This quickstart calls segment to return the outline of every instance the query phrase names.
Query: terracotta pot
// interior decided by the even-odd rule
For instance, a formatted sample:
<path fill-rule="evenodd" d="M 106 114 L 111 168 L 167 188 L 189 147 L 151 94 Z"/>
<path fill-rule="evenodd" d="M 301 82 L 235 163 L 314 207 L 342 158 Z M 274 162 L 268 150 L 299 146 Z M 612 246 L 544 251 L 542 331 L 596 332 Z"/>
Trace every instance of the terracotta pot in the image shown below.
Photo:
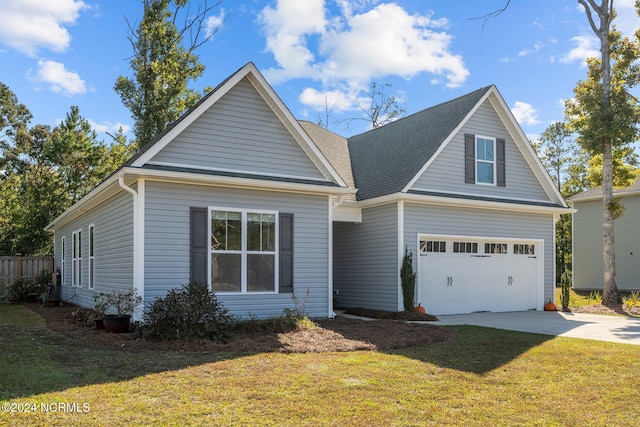
<path fill-rule="evenodd" d="M 125 333 L 129 331 L 130 320 L 131 316 L 127 315 L 125 316 L 105 316 L 103 320 L 105 332 L 118 333 Z"/>
<path fill-rule="evenodd" d="M 104 323 L 104 319 L 102 318 L 98 318 L 100 319 L 94 319 L 95 325 L 97 330 L 98 329 L 105 329 Z"/>

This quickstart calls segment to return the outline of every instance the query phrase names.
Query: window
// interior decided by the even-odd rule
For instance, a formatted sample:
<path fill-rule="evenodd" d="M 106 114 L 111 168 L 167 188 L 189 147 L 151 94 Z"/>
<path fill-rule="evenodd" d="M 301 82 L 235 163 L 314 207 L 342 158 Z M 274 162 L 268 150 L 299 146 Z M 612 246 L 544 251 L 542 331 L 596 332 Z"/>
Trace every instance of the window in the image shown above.
<path fill-rule="evenodd" d="M 506 187 L 506 143 L 504 139 L 481 136 L 477 136 L 473 134 L 465 134 L 464 138 L 465 144 L 464 148 L 465 172 L 465 183 L 471 184 L 494 185 L 498 187 Z"/>
<path fill-rule="evenodd" d="M 509 246 L 505 243 L 485 243 L 485 254 L 507 254 L 507 246 Z"/>
<path fill-rule="evenodd" d="M 276 212 L 260 212 L 240 210 L 221 210 L 213 209 L 211 213 L 211 241 L 210 245 L 211 255 L 211 282 L 212 290 L 218 292 L 272 292 L 276 290 L 275 284 L 276 272 L 276 235 Z"/>
<path fill-rule="evenodd" d="M 535 253 L 535 245 L 531 244 L 514 244 L 513 247 L 513 253 L 519 255 L 534 255 Z"/>
<path fill-rule="evenodd" d="M 61 239 L 61 281 L 60 285 L 65 285 L 65 272 L 66 274 L 65 261 L 66 256 L 65 249 L 65 238 L 64 235 Z"/>
<path fill-rule="evenodd" d="M 420 251 L 423 252 L 435 252 L 442 253 L 446 252 L 446 242 L 442 241 L 421 241 L 420 244 Z"/>
<path fill-rule="evenodd" d="M 82 271 L 82 240 L 81 235 L 83 231 L 79 230 L 73 233 L 72 238 L 72 286 L 82 287 L 81 277 Z"/>
<path fill-rule="evenodd" d="M 453 245 L 453 252 L 456 253 L 477 253 L 478 251 L 478 243 L 476 242 L 454 242 Z"/>
<path fill-rule="evenodd" d="M 494 145 L 495 141 L 492 139 L 481 137 L 476 137 L 476 182 L 484 184 L 494 184 L 495 180 L 495 154 Z"/>
<path fill-rule="evenodd" d="M 89 228 L 89 276 L 88 281 L 89 279 L 88 285 L 89 289 L 94 289 L 94 278 L 95 274 L 94 263 L 94 225 L 90 225 Z"/>

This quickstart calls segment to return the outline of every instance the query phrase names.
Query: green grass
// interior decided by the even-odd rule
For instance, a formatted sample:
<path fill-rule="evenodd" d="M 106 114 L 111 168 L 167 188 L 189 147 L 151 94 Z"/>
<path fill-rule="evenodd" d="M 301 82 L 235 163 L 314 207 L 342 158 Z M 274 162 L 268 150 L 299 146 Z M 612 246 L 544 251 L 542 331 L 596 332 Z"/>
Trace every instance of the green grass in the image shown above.
<path fill-rule="evenodd" d="M 570 291 L 569 308 L 575 308 L 597 304 L 602 302 L 602 291 L 592 291 L 582 290 L 576 291 L 572 289 Z M 561 295 L 562 289 L 557 286 L 555 296 L 556 298 L 555 303 L 559 306 L 561 306 Z M 625 301 L 632 296 L 632 292 L 626 291 L 619 291 L 621 298 Z M 636 302 L 633 306 L 640 306 L 640 303 Z"/>
<path fill-rule="evenodd" d="M 445 343 L 390 352 L 361 352 L 310 354 L 223 354 L 149 351 L 107 350 L 77 343 L 66 337 L 46 330 L 38 318 L 22 307 L 0 305 L 0 358 L 4 366 L 0 373 L 0 402 L 36 404 L 36 413 L 0 413 L 0 425 L 60 426 L 175 425 L 373 426 L 416 425 L 600 425 L 633 426 L 640 424 L 640 409 L 637 405 L 637 389 L 640 360 L 637 346 L 547 336 L 468 326 L 452 327 L 457 339 Z M 82 413 L 40 413 L 40 403 L 77 403 L 79 408 L 90 410 Z"/>

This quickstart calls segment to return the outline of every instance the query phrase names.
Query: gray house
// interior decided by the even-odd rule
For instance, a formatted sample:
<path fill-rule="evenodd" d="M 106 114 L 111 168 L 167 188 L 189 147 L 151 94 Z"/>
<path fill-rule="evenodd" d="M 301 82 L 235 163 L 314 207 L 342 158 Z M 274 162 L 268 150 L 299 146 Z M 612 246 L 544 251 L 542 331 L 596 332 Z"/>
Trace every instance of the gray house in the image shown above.
<path fill-rule="evenodd" d="M 583 192 L 568 199 L 571 206 L 577 210 L 572 215 L 573 233 L 572 251 L 573 255 L 573 288 L 577 290 L 603 290 L 604 272 L 602 230 L 602 189 L 598 187 Z M 640 290 L 640 220 L 638 216 L 640 212 L 640 180 L 636 180 L 630 187 L 614 189 L 614 196 L 619 197 L 625 209 L 624 216 L 615 220 L 616 283 L 619 290 Z"/>
<path fill-rule="evenodd" d="M 346 139 L 306 121 L 297 121 L 251 62 L 236 72 L 121 168 L 46 227 L 55 233 L 55 260 L 62 273 L 62 298 L 84 306 L 91 306 L 94 292 L 133 289 L 148 303 L 192 278 L 207 283 L 231 312 L 239 316 L 271 317 L 304 300 L 307 313 L 315 317 L 332 317 L 335 305 L 391 310 L 402 310 L 399 270 L 405 248 L 412 252 L 418 277 L 418 300 L 433 314 L 539 309 L 554 293 L 554 218 L 569 210 L 495 87 L 489 86 L 369 132 Z"/>

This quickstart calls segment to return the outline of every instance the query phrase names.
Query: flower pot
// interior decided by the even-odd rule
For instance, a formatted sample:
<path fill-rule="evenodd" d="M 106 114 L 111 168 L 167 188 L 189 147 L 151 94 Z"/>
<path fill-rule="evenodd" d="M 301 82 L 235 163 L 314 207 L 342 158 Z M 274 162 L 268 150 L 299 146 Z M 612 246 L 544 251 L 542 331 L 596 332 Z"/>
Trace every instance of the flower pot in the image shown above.
<path fill-rule="evenodd" d="M 104 323 L 104 319 L 102 318 L 96 318 L 98 319 L 94 319 L 95 325 L 97 330 L 98 329 L 105 329 Z"/>
<path fill-rule="evenodd" d="M 26 298 L 26 302 L 29 303 L 36 303 L 37 301 L 37 296 L 35 295 L 28 295 Z"/>
<path fill-rule="evenodd" d="M 125 333 L 129 331 L 130 315 L 126 315 L 124 316 L 105 316 L 103 320 L 105 332 L 118 333 Z"/>

